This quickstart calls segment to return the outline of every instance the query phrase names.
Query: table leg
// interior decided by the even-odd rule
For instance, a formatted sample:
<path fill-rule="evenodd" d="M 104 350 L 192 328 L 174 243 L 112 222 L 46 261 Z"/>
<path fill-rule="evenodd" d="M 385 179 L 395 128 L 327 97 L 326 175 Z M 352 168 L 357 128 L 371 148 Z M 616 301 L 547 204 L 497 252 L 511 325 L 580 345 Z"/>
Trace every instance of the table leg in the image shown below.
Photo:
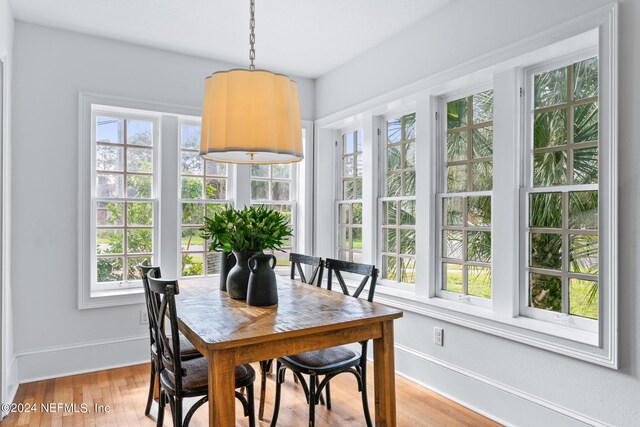
<path fill-rule="evenodd" d="M 208 357 L 209 403 L 209 425 L 212 427 L 235 427 L 235 361 L 234 352 L 229 350 L 223 350 L 209 352 Z"/>
<path fill-rule="evenodd" d="M 375 392 L 375 425 L 381 427 L 396 427 L 396 421 L 395 373 L 394 360 L 394 348 L 393 321 L 389 320 L 382 323 L 382 336 L 378 339 L 374 339 L 374 370 Z"/>

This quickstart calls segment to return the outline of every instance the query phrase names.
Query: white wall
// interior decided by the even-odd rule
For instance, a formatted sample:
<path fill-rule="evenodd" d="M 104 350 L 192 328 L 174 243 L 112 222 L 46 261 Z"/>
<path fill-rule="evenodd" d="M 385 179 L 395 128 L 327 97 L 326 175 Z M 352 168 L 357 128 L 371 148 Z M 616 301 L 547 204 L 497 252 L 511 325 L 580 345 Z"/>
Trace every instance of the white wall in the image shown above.
<path fill-rule="evenodd" d="M 8 0 L 0 0 L 0 58 L 4 63 L 5 95 L 6 101 L 4 114 L 6 118 L 4 140 L 3 164 L 0 168 L 2 175 L 1 183 L 3 187 L 0 191 L 3 198 L 3 212 L 0 218 L 4 217 L 2 250 L 0 252 L 4 258 L 2 265 L 2 281 L 2 290 L 1 307 L 2 317 L 1 321 L 2 329 L 1 360 L 0 397 L 3 403 L 11 400 L 16 390 L 17 384 L 15 367 L 13 363 L 13 323 L 11 298 L 10 267 L 7 262 L 10 251 L 9 237 L 10 233 L 9 220 L 10 222 L 9 201 L 10 173 L 9 166 L 11 135 L 10 125 L 11 121 L 11 79 L 13 36 L 14 30 L 14 20 Z"/>
<path fill-rule="evenodd" d="M 398 371 L 503 422 L 521 426 L 595 424 L 638 426 L 640 422 L 640 333 L 637 308 L 640 304 L 640 288 L 638 284 L 638 199 L 640 188 L 640 145 L 637 140 L 640 133 L 640 27 L 640 1 L 622 0 L 620 4 L 619 147 L 620 216 L 619 261 L 620 370 L 615 371 L 409 312 L 396 325 L 396 366 Z M 320 78 L 316 82 L 316 110 L 318 117 L 325 117 L 399 87 L 430 76 L 537 33 L 609 3 L 605 0 L 456 0 L 430 17 Z M 439 348 L 433 344 L 433 329 L 436 325 L 445 328 L 445 346 Z"/>
<path fill-rule="evenodd" d="M 201 108 L 204 77 L 214 71 L 236 67 L 228 64 L 17 22 L 15 31 L 13 127 L 14 147 L 12 159 L 13 169 L 13 261 L 15 343 L 20 381 L 148 360 L 147 327 L 139 325 L 139 313 L 143 306 L 137 305 L 78 311 L 77 305 L 78 273 L 77 232 L 77 183 L 78 93 L 82 91 Z M 295 78 L 298 83 L 302 119 L 314 120 L 314 82 L 307 79 Z"/>

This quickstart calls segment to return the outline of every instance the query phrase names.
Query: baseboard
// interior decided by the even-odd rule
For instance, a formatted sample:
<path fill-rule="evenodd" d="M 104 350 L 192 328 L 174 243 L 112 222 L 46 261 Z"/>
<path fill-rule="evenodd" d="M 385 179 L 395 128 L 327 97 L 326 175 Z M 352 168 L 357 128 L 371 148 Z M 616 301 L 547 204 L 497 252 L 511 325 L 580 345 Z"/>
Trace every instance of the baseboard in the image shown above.
<path fill-rule="evenodd" d="M 17 357 L 14 355 L 11 360 L 10 366 L 9 367 L 8 374 L 5 378 L 6 384 L 6 388 L 4 391 L 3 403 L 10 403 L 14 401 L 18 388 L 19 384 L 17 378 Z M 8 412 L 3 409 L 0 418 L 1 419 L 8 415 Z"/>
<path fill-rule="evenodd" d="M 145 335 L 112 340 L 96 341 L 73 345 L 52 347 L 30 351 L 16 353 L 17 365 L 17 379 L 19 384 L 36 381 L 67 376 L 144 363 L 149 362 L 149 336 Z"/>
<path fill-rule="evenodd" d="M 397 374 L 446 398 L 453 401 L 503 425 L 512 426 L 576 426 L 612 427 L 605 423 L 512 387 L 400 344 L 396 344 L 396 370 Z M 425 362 L 430 365 L 425 367 Z"/>

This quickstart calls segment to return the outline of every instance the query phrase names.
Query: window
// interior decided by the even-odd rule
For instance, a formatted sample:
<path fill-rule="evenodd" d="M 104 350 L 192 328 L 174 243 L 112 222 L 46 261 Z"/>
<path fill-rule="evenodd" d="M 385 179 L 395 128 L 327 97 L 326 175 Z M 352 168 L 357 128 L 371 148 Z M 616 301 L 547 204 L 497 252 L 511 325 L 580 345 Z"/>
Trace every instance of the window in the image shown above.
<path fill-rule="evenodd" d="M 379 199 L 381 210 L 381 230 L 382 234 L 381 251 L 382 278 L 397 282 L 415 284 L 416 210 L 416 180 L 415 163 L 416 115 L 413 113 L 387 120 L 383 151 L 386 160 L 383 164 L 384 183 L 382 187 L 384 196 Z"/>
<path fill-rule="evenodd" d="M 441 144 L 445 167 L 446 179 L 443 179 L 444 192 L 440 196 L 439 203 L 441 215 L 440 256 L 442 296 L 490 298 L 492 293 L 491 267 L 492 251 L 491 216 L 493 177 L 493 90 L 486 90 L 464 97 L 445 101 L 446 119 Z"/>
<path fill-rule="evenodd" d="M 93 178 L 94 185 L 93 192 L 92 215 L 95 225 L 93 238 L 95 243 L 92 282 L 97 290 L 107 290 L 121 287 L 140 286 L 141 282 L 136 266 L 143 261 L 156 262 L 157 222 L 156 171 L 157 121 L 152 117 L 137 116 L 126 114 L 116 114 L 94 110 L 92 114 L 92 129 L 94 153 Z"/>
<path fill-rule="evenodd" d="M 295 197 L 297 169 L 297 165 L 289 164 L 274 164 L 270 165 L 251 165 L 251 205 L 262 205 L 281 212 L 290 219 L 289 220 L 294 238 L 297 234 L 296 219 L 295 211 L 296 205 Z M 294 243 L 293 239 L 289 239 L 282 248 L 282 252 L 278 250 L 270 252 L 277 257 L 277 269 L 283 271 L 289 266 L 289 253 L 294 249 Z"/>
<path fill-rule="evenodd" d="M 559 67 L 534 68 L 529 71 L 527 83 L 532 89 L 531 101 L 527 106 L 528 119 L 531 124 L 527 162 L 529 167 L 525 192 L 526 208 L 526 266 L 524 311 L 530 316 L 545 319 L 547 314 L 558 313 L 588 319 L 599 319 L 598 297 L 599 239 L 598 233 L 599 159 L 598 57 L 592 57 Z"/>
<path fill-rule="evenodd" d="M 181 218 L 181 276 L 200 276 L 220 273 L 220 259 L 219 254 L 208 250 L 209 242 L 202 238 L 200 229 L 204 224 L 204 217 L 209 216 L 217 210 L 225 208 L 230 203 L 228 199 L 228 168 L 226 164 L 202 160 L 199 153 L 200 143 L 200 123 L 186 122 L 180 122 L 180 166 L 180 196 Z"/>
<path fill-rule="evenodd" d="M 358 262 L 362 262 L 362 230 L 363 219 L 362 215 L 363 177 L 363 156 L 362 129 L 343 133 L 341 140 L 339 155 L 340 161 L 339 195 L 337 204 L 338 216 L 338 234 L 337 257 L 342 260 Z"/>

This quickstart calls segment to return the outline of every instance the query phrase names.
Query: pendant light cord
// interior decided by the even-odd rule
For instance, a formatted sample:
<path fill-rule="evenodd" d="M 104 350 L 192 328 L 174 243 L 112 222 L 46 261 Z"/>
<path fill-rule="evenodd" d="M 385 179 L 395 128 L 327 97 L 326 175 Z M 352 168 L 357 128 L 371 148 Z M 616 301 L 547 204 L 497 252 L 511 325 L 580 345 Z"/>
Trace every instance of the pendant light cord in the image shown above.
<path fill-rule="evenodd" d="M 255 61 L 255 0 L 250 0 L 250 35 L 249 40 L 250 44 L 249 55 L 250 63 L 249 70 L 255 70 L 254 59 Z"/>

